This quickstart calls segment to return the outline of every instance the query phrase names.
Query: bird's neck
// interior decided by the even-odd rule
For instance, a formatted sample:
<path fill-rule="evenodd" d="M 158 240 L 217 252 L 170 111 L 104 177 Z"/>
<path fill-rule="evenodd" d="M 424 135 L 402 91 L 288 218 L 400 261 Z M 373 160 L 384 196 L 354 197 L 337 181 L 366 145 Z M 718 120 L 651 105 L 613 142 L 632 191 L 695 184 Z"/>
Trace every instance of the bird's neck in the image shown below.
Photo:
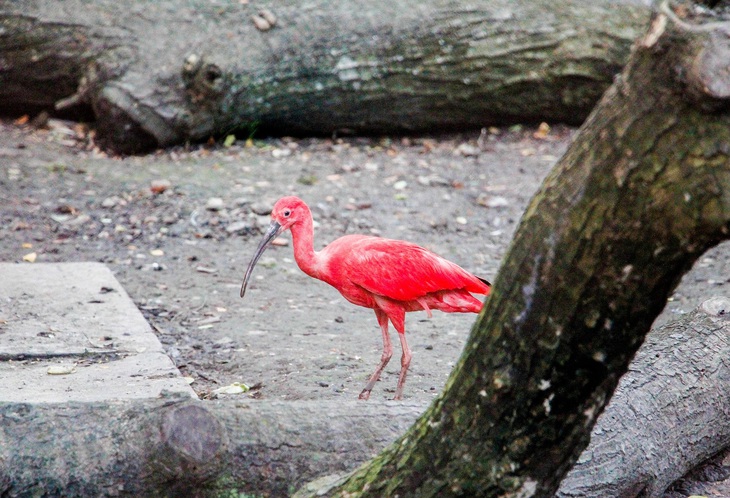
<path fill-rule="evenodd" d="M 313 241 L 313 222 L 311 216 L 291 227 L 295 260 L 302 271 L 315 278 L 319 278 L 317 270 L 317 254 L 314 250 Z"/>

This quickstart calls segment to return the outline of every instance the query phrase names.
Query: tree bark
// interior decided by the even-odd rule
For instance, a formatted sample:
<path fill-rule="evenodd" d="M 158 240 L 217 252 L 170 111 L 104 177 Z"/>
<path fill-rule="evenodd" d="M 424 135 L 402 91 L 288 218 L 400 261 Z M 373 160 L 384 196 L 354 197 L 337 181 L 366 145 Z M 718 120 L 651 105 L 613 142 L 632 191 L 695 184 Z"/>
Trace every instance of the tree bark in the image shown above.
<path fill-rule="evenodd" d="M 679 280 L 703 252 L 730 236 L 730 72 L 726 71 L 730 53 L 730 23 L 698 17 L 683 21 L 665 5 L 644 37 L 635 46 L 627 67 L 602 99 L 528 207 L 485 306 L 442 395 L 403 437 L 336 487 L 320 491 L 321 496 L 421 496 L 550 497 L 587 444 L 590 431 L 652 323 Z M 684 6 L 683 13 L 695 13 L 691 6 Z"/>
<path fill-rule="evenodd" d="M 651 332 L 631 363 L 628 371 L 621 379 L 614 395 L 592 431 L 590 443 L 560 486 L 557 498 L 596 496 L 644 497 L 661 496 L 671 483 L 704 461 L 730 445 L 730 392 L 727 388 L 730 370 L 726 360 L 730 355 L 730 298 L 715 298 L 707 301 L 686 317 Z"/>
<path fill-rule="evenodd" d="M 323 473 L 344 472 L 375 454 L 407 429 L 426 406 L 409 403 L 368 404 L 354 400 L 334 403 L 296 402 L 203 402 L 175 396 L 156 400 L 137 400 L 120 402 L 51 404 L 0 403 L 0 495 L 4 497 L 47 496 L 233 496 L 233 490 L 267 496 L 287 496 L 299 485 Z"/>
<path fill-rule="evenodd" d="M 378 0 L 365 4 L 349 0 L 337 2 L 233 2 L 223 5 L 212 2 L 142 1 L 130 5 L 109 0 L 86 1 L 25 0 L 0 3 L 0 111 L 29 112 L 54 106 L 65 109 L 92 108 L 97 121 L 97 143 L 109 149 L 127 154 L 234 132 L 244 138 L 256 129 L 285 134 L 440 132 L 517 121 L 559 121 L 580 124 L 626 61 L 631 43 L 649 20 L 648 0 L 602 0 L 591 2 L 572 0 L 492 0 L 488 2 L 444 0 Z M 263 32 L 256 27 L 251 18 L 264 8 L 276 15 L 275 27 Z"/>

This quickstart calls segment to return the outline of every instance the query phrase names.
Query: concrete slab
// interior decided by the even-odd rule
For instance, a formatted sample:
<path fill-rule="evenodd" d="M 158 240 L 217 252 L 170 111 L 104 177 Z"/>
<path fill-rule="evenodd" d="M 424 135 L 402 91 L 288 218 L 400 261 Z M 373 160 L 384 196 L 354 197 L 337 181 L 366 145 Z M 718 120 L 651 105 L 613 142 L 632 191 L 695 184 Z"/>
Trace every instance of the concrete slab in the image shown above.
<path fill-rule="evenodd" d="M 0 263 L 0 401 L 47 402 L 86 401 L 155 397 L 165 390 L 196 396 L 167 355 L 145 319 L 108 268 L 101 263 L 56 263 L 24 264 Z"/>

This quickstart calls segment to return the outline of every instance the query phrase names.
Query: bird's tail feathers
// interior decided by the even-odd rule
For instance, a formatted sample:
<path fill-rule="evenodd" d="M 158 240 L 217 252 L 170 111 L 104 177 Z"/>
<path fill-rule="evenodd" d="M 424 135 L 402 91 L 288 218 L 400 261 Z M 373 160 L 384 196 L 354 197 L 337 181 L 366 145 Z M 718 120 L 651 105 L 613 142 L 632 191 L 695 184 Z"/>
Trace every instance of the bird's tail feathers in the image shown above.
<path fill-rule="evenodd" d="M 489 281 L 483 278 L 476 276 L 476 278 L 488 286 L 490 286 L 491 288 L 492 284 Z"/>

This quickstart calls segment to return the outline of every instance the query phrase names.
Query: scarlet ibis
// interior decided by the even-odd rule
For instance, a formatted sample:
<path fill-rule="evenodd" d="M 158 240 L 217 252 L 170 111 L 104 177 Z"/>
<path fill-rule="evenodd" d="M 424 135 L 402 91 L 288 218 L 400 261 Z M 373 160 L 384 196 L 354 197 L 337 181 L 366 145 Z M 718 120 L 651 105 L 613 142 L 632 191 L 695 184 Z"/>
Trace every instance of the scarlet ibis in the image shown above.
<path fill-rule="evenodd" d="M 402 349 L 401 367 L 394 399 L 400 400 L 411 359 L 411 353 L 405 337 L 405 312 L 425 310 L 430 318 L 432 308 L 446 312 L 480 312 L 483 303 L 470 293 L 486 295 L 491 291 L 489 282 L 473 275 L 455 264 L 418 245 L 404 241 L 361 235 L 347 235 L 337 239 L 318 252 L 313 249 L 313 220 L 311 212 L 305 202 L 293 195 L 277 200 L 272 210 L 270 226 L 258 246 L 246 270 L 240 293 L 243 298 L 254 267 L 269 244 L 279 235 L 289 229 L 292 233 L 295 259 L 300 269 L 308 275 L 332 285 L 351 303 L 373 309 L 382 332 L 383 350 L 380 363 L 359 395 L 360 399 L 368 400 L 372 389 L 392 356 L 392 349 L 387 322 L 392 323 L 398 333 Z"/>

